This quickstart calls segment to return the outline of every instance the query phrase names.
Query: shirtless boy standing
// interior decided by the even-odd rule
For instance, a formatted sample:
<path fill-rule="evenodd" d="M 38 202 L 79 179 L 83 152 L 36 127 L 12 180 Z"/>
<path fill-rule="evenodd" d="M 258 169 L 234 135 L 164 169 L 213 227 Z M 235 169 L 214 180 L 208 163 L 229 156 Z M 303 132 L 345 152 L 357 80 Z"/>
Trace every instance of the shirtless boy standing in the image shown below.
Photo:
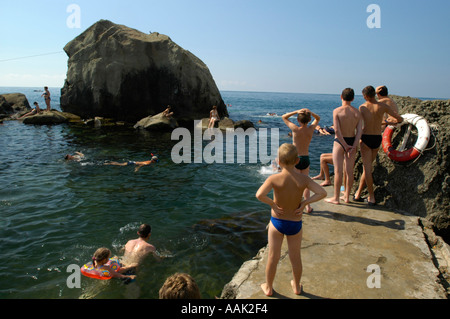
<path fill-rule="evenodd" d="M 382 122 L 386 113 L 390 115 L 399 123 L 403 122 L 403 118 L 388 105 L 384 103 L 377 101 L 375 97 L 376 92 L 373 86 L 367 86 L 362 92 L 366 103 L 362 104 L 359 109 L 363 118 L 364 125 L 360 143 L 361 151 L 361 155 L 363 163 L 363 172 L 358 189 L 354 196 L 354 201 L 363 201 L 360 197 L 365 183 L 367 187 L 369 195 L 367 199 L 368 206 L 372 206 L 377 205 L 374 194 L 372 173 L 373 163 L 377 155 L 382 142 Z"/>
<path fill-rule="evenodd" d="M 298 156 L 300 160 L 296 167 L 302 173 L 309 176 L 310 167 L 309 148 L 314 132 L 316 128 L 320 121 L 320 117 L 312 112 L 308 109 L 304 108 L 304 109 L 299 110 L 283 115 L 282 118 L 285 124 L 291 129 L 293 138 L 293 145 L 297 148 Z M 298 126 L 290 121 L 289 118 L 297 114 L 297 119 L 300 126 Z M 307 209 L 307 213 L 312 213 L 312 208 L 308 205 Z M 309 190 L 306 189 L 305 198 L 309 198 Z M 309 127 L 308 124 L 311 120 L 314 116 L 314 120 Z"/>
<path fill-rule="evenodd" d="M 139 227 L 137 234 L 140 235 L 138 239 L 128 241 L 124 248 L 125 252 L 123 258 L 124 263 L 127 264 L 135 263 L 140 264 L 145 257 L 150 254 L 153 254 L 155 258 L 159 261 L 161 258 L 157 255 L 156 248 L 152 245 L 148 243 L 148 241 L 151 235 L 151 226 L 147 224 L 144 224 Z"/>
<path fill-rule="evenodd" d="M 343 200 L 347 203 L 349 202 L 349 197 L 354 181 L 354 176 L 353 172 L 357 149 L 362 133 L 362 117 L 360 112 L 350 104 L 354 99 L 354 90 L 350 88 L 346 88 L 341 95 L 342 105 L 333 111 L 333 121 L 335 129 L 335 138 L 333 148 L 333 160 L 335 173 L 334 188 L 334 196 L 326 200 L 329 203 L 340 204 L 340 190 L 342 183 L 344 166 L 345 168 L 346 183 Z"/>
<path fill-rule="evenodd" d="M 294 294 L 301 294 L 301 287 L 300 282 L 302 274 L 301 245 L 303 231 L 302 230 L 302 215 L 305 207 L 326 197 L 326 191 L 309 177 L 299 172 L 295 167 L 299 160 L 296 147 L 291 144 L 284 144 L 280 146 L 278 153 L 279 164 L 282 169 L 281 173 L 269 177 L 259 189 L 256 194 L 257 199 L 262 202 L 267 204 L 272 208 L 271 213 L 271 220 L 268 231 L 268 259 L 266 267 L 266 282 L 261 287 L 265 295 L 270 296 L 273 294 L 273 284 L 279 259 L 281 255 L 281 248 L 285 235 L 287 238 L 289 256 L 292 267 L 293 279 L 291 283 Z M 306 189 L 309 189 L 316 194 L 308 199 L 303 200 L 302 195 Z M 273 200 L 267 196 L 273 188 Z"/>
<path fill-rule="evenodd" d="M 388 88 L 385 86 L 380 86 L 376 88 L 376 92 L 378 100 L 378 101 L 386 104 L 392 108 L 395 112 L 399 113 L 398 108 L 398 107 L 395 101 L 388 96 Z M 382 124 L 385 125 L 390 125 L 389 123 L 393 122 L 393 118 L 387 115 L 385 115 L 386 122 Z"/>

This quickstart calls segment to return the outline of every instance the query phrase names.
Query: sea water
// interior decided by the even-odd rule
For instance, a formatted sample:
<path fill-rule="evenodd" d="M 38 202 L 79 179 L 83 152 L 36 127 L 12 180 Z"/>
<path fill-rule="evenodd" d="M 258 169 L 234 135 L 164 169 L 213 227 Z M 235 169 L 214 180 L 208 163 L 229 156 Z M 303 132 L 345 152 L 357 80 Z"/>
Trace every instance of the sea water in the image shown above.
<path fill-rule="evenodd" d="M 68 124 L 48 126 L 25 125 L 16 121 L 6 121 L 0 128 L 0 273 L 0 298 L 158 298 L 158 292 L 167 277 L 176 272 L 190 273 L 199 285 L 203 299 L 219 296 L 223 287 L 246 260 L 251 259 L 267 242 L 266 226 L 270 215 L 269 207 L 256 200 L 255 193 L 268 175 L 273 174 L 272 166 L 265 164 L 174 164 L 171 159 L 171 150 L 178 141 L 171 141 L 171 133 L 152 133 L 127 127 L 95 127 Z M 225 92 L 221 94 L 231 117 L 234 121 L 246 119 L 255 123 L 256 128 L 279 128 L 280 144 L 291 142 L 288 129 L 282 121 L 281 114 L 306 107 L 320 115 L 322 125 L 332 125 L 332 110 L 341 104 L 339 95 L 238 92 Z M 120 255 L 121 249 L 129 239 L 135 239 L 138 226 L 146 222 L 153 227 L 150 241 L 165 258 L 160 263 L 149 257 L 138 270 L 136 282 L 125 286 L 120 280 L 99 281 L 82 276 L 80 288 L 69 288 L 67 282 L 69 265 L 75 264 L 81 266 L 89 261 L 97 248 L 106 246 L 116 255 Z M 333 136 L 314 135 L 310 148 L 311 164 L 311 176 L 318 175 L 320 154 L 332 152 Z M 159 164 L 141 168 L 136 174 L 133 167 L 104 166 L 108 161 L 147 161 L 151 153 L 159 155 Z M 0 94 L 18 92 L 26 94 L 31 106 L 36 101 L 45 109 L 41 88 L 0 88 Z M 80 162 L 66 162 L 63 157 L 76 151 L 84 152 L 85 158 Z M 52 95 L 52 108 L 59 109 L 60 88 L 49 88 Z M 353 105 L 358 106 L 364 101 L 358 96 Z"/>

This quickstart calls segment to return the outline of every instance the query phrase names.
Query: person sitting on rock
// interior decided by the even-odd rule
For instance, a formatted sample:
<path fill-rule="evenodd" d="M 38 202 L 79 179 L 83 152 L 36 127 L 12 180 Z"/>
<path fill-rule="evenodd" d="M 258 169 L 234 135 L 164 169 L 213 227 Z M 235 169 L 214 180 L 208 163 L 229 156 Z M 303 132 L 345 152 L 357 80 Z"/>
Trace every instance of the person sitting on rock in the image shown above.
<path fill-rule="evenodd" d="M 152 156 L 151 160 L 147 161 L 137 162 L 133 161 L 123 162 L 125 163 L 113 162 L 105 163 L 104 165 L 123 166 L 128 166 L 135 165 L 135 172 L 138 172 L 141 167 L 150 165 L 154 163 L 158 163 L 159 161 L 158 157 L 152 154 Z"/>
<path fill-rule="evenodd" d="M 220 117 L 217 110 L 217 106 L 213 106 L 211 111 L 210 114 L 210 121 L 208 125 L 208 129 L 213 128 L 215 126 L 215 122 L 218 121 L 220 121 Z"/>
<path fill-rule="evenodd" d="M 20 117 L 18 118 L 20 119 L 30 116 L 38 114 L 41 112 L 39 105 L 37 102 L 34 102 L 35 107 L 31 112 L 27 113 Z"/>

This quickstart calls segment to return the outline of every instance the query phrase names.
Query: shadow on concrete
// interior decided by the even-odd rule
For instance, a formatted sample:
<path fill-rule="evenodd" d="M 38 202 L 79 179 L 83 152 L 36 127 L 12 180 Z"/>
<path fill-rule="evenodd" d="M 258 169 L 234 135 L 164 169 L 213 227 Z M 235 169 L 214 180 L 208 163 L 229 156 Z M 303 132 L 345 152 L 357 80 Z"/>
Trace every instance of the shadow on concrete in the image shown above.
<path fill-rule="evenodd" d="M 375 219 L 357 216 L 353 216 L 340 213 L 333 212 L 327 211 L 314 211 L 309 214 L 310 215 L 318 216 L 328 218 L 339 221 L 348 222 L 355 222 L 371 226 L 380 226 L 398 230 L 405 230 L 405 221 L 400 219 L 396 220 L 384 221 L 377 220 Z"/>
<path fill-rule="evenodd" d="M 305 291 L 303 287 L 303 290 L 301 294 L 296 298 L 289 297 L 285 295 L 279 293 L 275 290 L 273 291 L 273 295 L 269 298 L 278 299 L 298 299 L 301 297 L 308 299 L 331 299 L 319 296 L 306 292 Z"/>

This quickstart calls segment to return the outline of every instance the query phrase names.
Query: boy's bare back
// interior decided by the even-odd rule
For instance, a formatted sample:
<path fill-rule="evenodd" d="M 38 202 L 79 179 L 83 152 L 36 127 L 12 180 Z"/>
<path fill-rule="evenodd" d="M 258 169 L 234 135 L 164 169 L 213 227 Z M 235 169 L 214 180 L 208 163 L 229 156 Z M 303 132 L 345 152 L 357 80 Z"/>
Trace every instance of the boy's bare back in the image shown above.
<path fill-rule="evenodd" d="M 313 135 L 315 127 L 314 128 L 310 126 L 311 127 L 298 127 L 292 130 L 293 134 L 293 143 L 296 147 L 299 154 L 300 155 L 308 155 L 309 153 L 309 148 Z"/>
<path fill-rule="evenodd" d="M 367 102 L 360 106 L 360 111 L 364 121 L 363 133 L 370 135 L 380 135 L 382 128 L 382 121 L 383 123 L 385 113 L 392 114 L 393 110 L 386 104 L 381 102 L 373 102 L 365 101 Z"/>
<path fill-rule="evenodd" d="M 273 215 L 273 217 L 280 217 L 287 220 L 299 221 L 303 218 L 293 212 L 298 209 L 303 199 L 302 195 L 309 183 L 310 179 L 305 175 L 297 171 L 289 172 L 285 170 L 278 174 L 270 177 L 274 193 L 273 192 L 274 202 L 283 209 L 283 215 L 281 216 Z"/>
<path fill-rule="evenodd" d="M 339 129 L 343 137 L 355 137 L 355 131 L 361 119 L 361 113 L 355 108 L 351 106 L 342 106 L 334 109 L 334 116 L 335 128 Z"/>

